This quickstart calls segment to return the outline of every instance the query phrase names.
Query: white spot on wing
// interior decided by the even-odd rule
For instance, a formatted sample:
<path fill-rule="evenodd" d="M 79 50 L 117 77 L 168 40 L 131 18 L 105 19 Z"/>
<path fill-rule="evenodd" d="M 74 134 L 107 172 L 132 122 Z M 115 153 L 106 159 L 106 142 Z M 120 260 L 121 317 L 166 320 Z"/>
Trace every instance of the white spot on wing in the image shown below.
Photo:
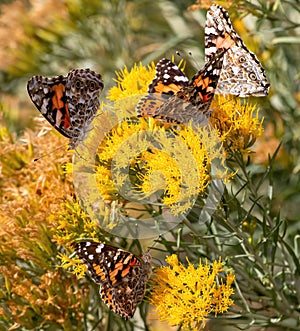
<path fill-rule="evenodd" d="M 208 34 L 210 34 L 217 35 L 216 30 L 215 28 L 211 27 L 206 27 L 205 29 L 205 33 Z"/>
<path fill-rule="evenodd" d="M 99 244 L 96 249 L 96 251 L 95 249 L 96 253 L 101 253 L 102 249 L 104 246 L 103 244 Z"/>
<path fill-rule="evenodd" d="M 188 78 L 184 76 L 176 76 L 174 77 L 176 81 L 188 82 L 186 81 L 188 81 Z"/>

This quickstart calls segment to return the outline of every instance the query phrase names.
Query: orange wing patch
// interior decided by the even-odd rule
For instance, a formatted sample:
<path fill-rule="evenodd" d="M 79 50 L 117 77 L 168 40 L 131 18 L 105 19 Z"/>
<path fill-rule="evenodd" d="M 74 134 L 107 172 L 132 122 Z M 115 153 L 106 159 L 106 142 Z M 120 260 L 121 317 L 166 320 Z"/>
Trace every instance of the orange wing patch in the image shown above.
<path fill-rule="evenodd" d="M 57 110 L 56 117 L 56 121 L 59 125 L 59 126 L 64 128 L 65 129 L 69 128 L 71 125 L 70 118 L 70 114 L 68 108 L 68 104 L 63 101 L 63 99 L 65 95 L 65 86 L 62 84 L 57 84 L 59 85 L 55 85 L 51 88 L 54 93 L 54 94 L 52 98 L 52 102 L 53 108 Z"/>

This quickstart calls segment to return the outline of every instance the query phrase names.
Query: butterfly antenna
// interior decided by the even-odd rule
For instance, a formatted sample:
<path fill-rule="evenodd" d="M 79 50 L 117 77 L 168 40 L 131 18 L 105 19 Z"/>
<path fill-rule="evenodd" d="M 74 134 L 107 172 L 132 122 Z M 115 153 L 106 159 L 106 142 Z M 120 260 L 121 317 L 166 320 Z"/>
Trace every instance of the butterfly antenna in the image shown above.
<path fill-rule="evenodd" d="M 60 149 L 65 148 L 65 145 L 62 145 L 58 147 L 48 153 L 44 154 L 39 157 L 34 159 L 33 162 L 36 162 L 43 158 L 52 154 L 56 151 Z"/>

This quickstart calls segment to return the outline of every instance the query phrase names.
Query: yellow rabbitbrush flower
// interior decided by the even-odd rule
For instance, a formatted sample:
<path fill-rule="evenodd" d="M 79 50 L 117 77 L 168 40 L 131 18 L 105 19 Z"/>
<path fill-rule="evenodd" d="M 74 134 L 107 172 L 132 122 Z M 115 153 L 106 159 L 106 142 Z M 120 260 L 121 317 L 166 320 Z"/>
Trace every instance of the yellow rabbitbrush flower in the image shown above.
<path fill-rule="evenodd" d="M 259 119 L 259 110 L 256 105 L 253 105 L 243 100 L 230 97 L 219 96 L 214 99 L 212 106 L 213 112 L 211 118 L 211 123 L 219 133 L 220 140 L 233 150 L 237 149 L 243 152 L 247 151 L 263 133 L 263 119 Z"/>
<path fill-rule="evenodd" d="M 124 120 L 109 132 L 97 152 L 100 163 L 96 168 L 96 178 L 100 194 L 105 200 L 112 200 L 121 199 L 110 175 L 112 170 L 122 168 L 130 164 L 131 176 L 137 196 L 141 199 L 148 198 L 157 191 L 162 190 L 161 202 L 171 208 L 173 214 L 184 212 L 191 208 L 197 195 L 203 192 L 209 182 L 209 170 L 211 160 L 221 155 L 219 149 L 214 156 L 212 151 L 217 144 L 218 137 L 208 136 L 204 134 L 200 137 L 190 128 L 186 127 L 166 133 L 168 125 L 158 124 L 153 118 L 136 120 Z M 155 74 L 155 66 L 152 62 L 148 67 L 144 67 L 140 64 L 136 65 L 130 70 L 126 68 L 117 74 L 117 86 L 110 89 L 108 98 L 114 102 L 113 111 L 119 119 L 133 115 L 135 116 L 134 108 L 141 96 L 147 92 L 148 86 Z M 147 132 L 144 136 L 144 146 L 137 146 L 130 138 L 142 132 Z M 152 136 L 160 136 L 160 149 L 147 145 Z M 121 185 L 126 182 L 126 176 L 115 170 L 115 181 Z M 111 165 L 113 158 L 116 162 L 113 169 Z M 210 144 L 215 146 L 209 148 L 208 152 L 207 148 Z M 182 61 L 178 66 L 183 69 Z M 142 139 L 137 143 L 142 145 Z M 180 143 L 183 148 L 178 148 Z M 135 101 L 134 96 L 138 97 Z"/>
<path fill-rule="evenodd" d="M 96 179 L 100 195 L 102 196 L 104 200 L 108 200 L 113 201 L 119 199 L 118 191 L 114 183 L 112 176 L 112 170 L 128 165 L 133 161 L 130 157 L 134 152 L 135 146 L 130 143 L 130 138 L 133 136 L 146 129 L 146 121 L 142 119 L 139 121 L 127 121 L 125 120 L 112 129 L 109 134 L 106 135 L 106 138 L 99 147 L 97 152 L 98 158 L 100 161 L 96 168 Z M 122 184 L 124 180 L 120 171 L 115 171 L 116 176 L 115 181 Z M 111 167 L 113 158 L 115 158 L 117 163 L 113 169 Z M 126 151 L 120 149 L 121 145 Z"/>
<path fill-rule="evenodd" d="M 209 170 L 212 159 L 223 156 L 219 150 L 215 151 L 212 147 L 207 148 L 212 140 L 212 135 L 202 134 L 201 139 L 192 129 L 184 128 L 177 130 L 166 130 L 164 126 L 158 123 L 153 119 L 142 119 L 132 121 L 125 120 L 112 130 L 107 136 L 98 149 L 99 164 L 96 168 L 96 179 L 99 192 L 104 200 L 115 200 L 120 198 L 115 184 L 117 183 L 119 188 L 126 184 L 130 173 L 130 185 L 132 185 L 132 192 L 137 200 L 150 199 L 150 195 L 162 190 L 161 201 L 171 209 L 172 213 L 176 215 L 186 211 L 192 207 L 195 197 L 204 191 L 209 182 Z"/>
<path fill-rule="evenodd" d="M 114 86 L 109 90 L 108 97 L 109 100 L 114 102 L 113 107 L 113 113 L 120 119 L 127 117 L 135 116 L 135 107 L 142 95 L 146 94 L 148 86 L 153 79 L 155 75 L 155 66 L 154 61 L 146 67 L 141 64 L 134 64 L 133 68 L 129 71 L 127 67 L 120 71 L 116 73 L 117 78 L 114 80 L 117 82 L 117 86 Z"/>
<path fill-rule="evenodd" d="M 167 321 L 171 326 L 179 325 L 185 330 L 198 330 L 200 326 L 204 324 L 209 314 L 216 314 L 225 312 L 233 304 L 233 300 L 229 298 L 234 292 L 231 286 L 235 278 L 231 272 L 227 274 L 225 284 L 220 277 L 219 273 L 224 272 L 223 264 L 221 260 L 212 262 L 212 265 L 204 264 L 200 260 L 197 268 L 187 260 L 188 266 L 186 267 L 179 263 L 177 255 L 173 255 L 166 257 L 166 262 L 171 266 L 164 266 L 157 269 L 154 273 L 154 278 L 152 281 L 152 290 L 150 299 L 150 303 L 154 305 L 161 321 Z"/>
<path fill-rule="evenodd" d="M 60 245 L 64 245 L 65 247 L 69 247 L 71 242 L 72 242 L 79 237 L 82 238 L 86 238 L 95 239 L 100 232 L 99 224 L 95 220 L 91 220 L 87 214 L 83 209 L 78 201 L 66 201 L 61 204 L 61 209 L 55 212 L 48 216 L 48 220 L 52 222 L 54 226 L 53 231 L 53 241 Z"/>
<path fill-rule="evenodd" d="M 174 215 L 177 215 L 188 210 L 193 204 L 194 200 L 199 194 L 203 193 L 210 181 L 210 173 L 211 162 L 215 160 L 224 160 L 224 156 L 220 145 L 218 136 L 206 128 L 198 128 L 197 134 L 190 126 L 185 126 L 172 131 L 176 140 L 168 139 L 162 142 L 163 149 L 160 151 L 156 150 L 146 151 L 143 155 L 144 171 L 138 176 L 142 183 L 140 187 L 143 193 L 147 194 L 147 192 L 152 193 L 157 187 L 156 183 L 164 182 L 157 177 L 153 178 L 154 174 L 160 173 L 164 178 L 166 186 L 162 200 L 164 204 L 170 207 Z M 219 173 L 220 178 L 227 178 L 226 172 Z"/>
<path fill-rule="evenodd" d="M 168 197 L 164 197 L 163 200 L 166 205 L 170 205 L 176 201 L 178 197 L 179 187 L 181 180 L 181 175 L 180 171 L 177 166 L 176 161 L 166 153 L 160 150 L 152 149 L 150 152 L 146 151 L 143 154 L 142 158 L 145 162 L 144 168 L 146 171 L 140 173 L 139 177 L 142 183 L 140 188 L 146 195 L 150 195 L 154 193 L 158 190 L 165 186 L 165 191 L 169 192 Z"/>
<path fill-rule="evenodd" d="M 119 72 L 116 72 L 117 77 L 118 78 L 114 80 L 117 82 L 117 86 L 112 87 L 109 91 L 108 99 L 112 101 L 116 101 L 127 97 L 144 94 L 147 92 L 147 88 L 150 83 L 154 77 L 155 73 L 155 66 L 154 61 L 146 67 L 139 63 L 140 65 L 134 64 L 133 68 L 129 71 L 125 65 L 125 68 Z"/>

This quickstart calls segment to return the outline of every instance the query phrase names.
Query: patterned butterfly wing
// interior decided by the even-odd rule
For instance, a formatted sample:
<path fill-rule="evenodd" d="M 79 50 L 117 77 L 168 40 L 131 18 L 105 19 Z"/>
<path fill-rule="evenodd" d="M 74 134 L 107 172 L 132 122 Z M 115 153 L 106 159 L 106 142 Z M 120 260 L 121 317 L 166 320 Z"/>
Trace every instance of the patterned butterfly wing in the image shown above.
<path fill-rule="evenodd" d="M 188 85 L 188 79 L 182 71 L 171 61 L 167 59 L 163 58 L 157 63 L 156 68 L 156 76 L 150 84 L 148 88 L 147 95 L 142 98 L 139 102 L 136 108 L 137 116 L 140 117 L 154 117 L 157 113 L 157 109 L 173 95 L 178 92 L 180 88 Z"/>
<path fill-rule="evenodd" d="M 67 103 L 65 94 L 66 92 L 66 84 L 67 78 L 61 75 L 53 78 L 49 78 L 41 76 L 35 76 L 30 79 L 27 84 L 27 90 L 30 97 L 33 102 L 37 108 L 53 127 L 55 127 L 60 133 L 69 138 L 72 138 L 66 132 L 63 128 L 68 128 L 70 125 L 70 116 Z"/>
<path fill-rule="evenodd" d="M 83 260 L 87 267 L 93 281 L 100 286 L 100 295 L 107 306 L 114 312 L 118 314 L 125 319 L 132 318 L 138 305 L 143 299 L 146 289 L 146 284 L 151 274 L 151 257 L 149 251 L 140 257 L 136 256 L 129 252 L 109 245 L 93 242 L 81 242 L 74 245 L 78 256 Z"/>
<path fill-rule="evenodd" d="M 207 115 L 210 115 L 210 110 L 209 108 L 217 85 L 223 62 L 224 55 L 227 50 L 221 49 L 216 52 L 214 57 L 198 72 L 194 76 L 188 83 L 187 85 L 182 87 L 170 98 L 157 109 L 154 117 L 163 121 L 177 123 L 182 123 L 186 124 L 191 121 L 195 124 L 202 124 L 207 122 Z"/>
<path fill-rule="evenodd" d="M 253 96 L 265 96 L 268 94 L 270 85 L 266 78 L 264 69 L 254 53 L 248 50 L 244 43 L 233 27 L 230 20 L 228 12 L 219 5 L 215 4 L 210 7 L 207 14 L 205 29 L 205 51 L 206 61 L 210 61 L 217 50 L 222 48 L 228 50 L 224 58 L 223 68 L 220 75 L 218 87 L 215 92 L 217 94 L 230 94 L 242 97 Z"/>
<path fill-rule="evenodd" d="M 40 76 L 34 76 L 28 81 L 27 88 L 28 93 L 31 99 L 37 108 L 46 119 L 56 130 L 69 139 L 69 149 L 74 149 L 85 137 L 90 128 L 90 124 L 97 112 L 99 105 L 99 96 L 103 88 L 103 83 L 101 75 L 89 69 L 74 69 L 69 72 L 67 76 L 59 76 L 51 78 Z"/>

